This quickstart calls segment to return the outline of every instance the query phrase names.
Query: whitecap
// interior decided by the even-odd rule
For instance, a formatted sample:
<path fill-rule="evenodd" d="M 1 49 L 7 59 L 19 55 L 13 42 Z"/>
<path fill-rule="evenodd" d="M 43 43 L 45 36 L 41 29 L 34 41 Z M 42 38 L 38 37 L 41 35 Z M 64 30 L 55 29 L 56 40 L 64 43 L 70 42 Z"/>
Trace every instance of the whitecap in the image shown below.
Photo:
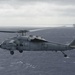
<path fill-rule="evenodd" d="M 26 68 L 37 68 L 35 66 L 29 63 L 24 64 L 26 65 Z"/>
<path fill-rule="evenodd" d="M 19 64 L 23 64 L 23 62 L 21 61 L 19 61 L 15 63 Z"/>
<path fill-rule="evenodd" d="M 10 63 L 12 64 L 23 64 L 23 62 L 22 61 L 19 61 L 15 62 Z"/>
<path fill-rule="evenodd" d="M 0 70 L 5 69 L 4 67 L 0 66 Z"/>
<path fill-rule="evenodd" d="M 75 63 L 74 61 L 73 63 Z"/>
<path fill-rule="evenodd" d="M 66 61 L 62 61 L 65 63 L 66 63 Z"/>
<path fill-rule="evenodd" d="M 9 65 L 12 67 L 13 66 L 19 65 L 24 63 L 22 61 L 18 61 L 17 62 L 13 62 Z"/>

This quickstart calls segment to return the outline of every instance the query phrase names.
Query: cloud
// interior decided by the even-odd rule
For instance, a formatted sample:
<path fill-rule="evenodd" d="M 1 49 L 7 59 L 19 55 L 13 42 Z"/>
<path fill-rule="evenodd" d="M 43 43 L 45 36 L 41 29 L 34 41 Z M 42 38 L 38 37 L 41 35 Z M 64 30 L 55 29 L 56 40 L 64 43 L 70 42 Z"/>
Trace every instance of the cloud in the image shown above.
<path fill-rule="evenodd" d="M 33 17 L 38 16 L 45 16 L 49 15 L 47 16 L 52 15 L 53 11 L 51 10 L 53 9 L 48 7 L 53 7 L 48 4 L 44 3 L 35 3 L 33 4 L 23 5 L 21 6 L 17 9 L 13 8 L 13 6 L 7 4 L 5 5 L 4 3 L 3 8 L 1 4 L 0 8 L 0 12 L 1 16 L 5 16 L 5 15 L 8 16 L 17 16 L 28 17 L 31 16 L 29 17 L 35 16 Z M 2 14 L 3 14 L 4 15 L 2 15 Z"/>
<path fill-rule="evenodd" d="M 19 2 L 47 2 L 59 4 L 63 4 L 67 5 L 67 4 L 71 5 L 75 4 L 75 0 L 16 0 Z"/>
<path fill-rule="evenodd" d="M 0 12 L 1 16 L 20 16 L 25 17 L 29 16 L 27 17 L 31 16 L 29 17 L 34 16 L 34 17 L 37 16 L 61 16 L 62 14 L 66 16 L 67 14 L 65 13 L 69 12 L 70 14 L 74 12 L 75 12 L 75 11 L 74 7 L 75 9 L 75 5 L 60 5 L 58 4 L 61 3 L 65 4 L 66 2 L 66 4 L 69 3 L 71 4 L 71 2 L 74 3 L 74 0 L 64 0 L 66 1 L 58 0 L 0 0 L 0 3 L 4 3 L 2 4 L 0 4 Z M 19 5 L 22 4 L 24 5 Z M 68 15 L 69 17 L 69 14 Z"/>
<path fill-rule="evenodd" d="M 13 6 L 8 4 L 4 4 L 0 5 L 0 18 L 2 15 L 2 17 L 6 16 L 4 17 L 38 17 L 51 16 L 49 17 L 54 16 L 60 16 L 65 15 L 63 16 L 69 16 L 70 13 L 70 17 L 72 13 L 72 17 L 74 15 L 75 16 L 74 14 L 75 10 L 75 6 L 71 5 L 66 5 L 62 6 L 64 5 L 59 5 L 47 3 L 43 2 L 45 3 L 38 3 L 40 2 L 36 3 L 31 4 L 31 3 L 24 5 L 22 5 L 18 7 L 19 6 L 14 6 L 13 8 Z M 67 14 L 68 12 L 68 15 Z"/>
<path fill-rule="evenodd" d="M 75 21 L 75 7 L 74 3 L 75 1 L 73 0 L 63 0 L 65 1 L 61 0 L 0 0 L 0 19 L 1 23 L 0 21 L 1 25 L 3 21 L 7 24 L 12 24 L 10 23 L 18 25 L 16 24 L 43 24 L 58 23 L 56 24 L 61 23 L 69 23 L 67 22 L 72 23 Z"/>
<path fill-rule="evenodd" d="M 0 0 L 0 4 L 1 3 L 14 4 L 25 4 L 26 2 L 30 3 L 28 2 L 46 2 L 58 4 L 62 4 L 69 5 L 67 4 L 71 5 L 75 4 L 75 0 Z"/>

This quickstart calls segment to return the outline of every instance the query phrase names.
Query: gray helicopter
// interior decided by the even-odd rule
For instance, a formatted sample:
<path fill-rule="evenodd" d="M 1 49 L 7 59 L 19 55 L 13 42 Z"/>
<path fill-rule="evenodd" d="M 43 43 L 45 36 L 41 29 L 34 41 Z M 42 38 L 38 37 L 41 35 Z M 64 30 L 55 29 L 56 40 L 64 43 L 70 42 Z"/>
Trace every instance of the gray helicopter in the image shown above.
<path fill-rule="evenodd" d="M 30 31 L 26 30 L 20 30 L 18 31 L 0 31 L 0 32 L 7 33 L 21 33 L 21 36 L 11 37 L 13 38 L 8 39 L 3 42 L 2 43 L 0 46 L 0 48 L 7 50 L 9 50 L 11 55 L 13 55 L 15 50 L 17 50 L 21 53 L 24 51 L 57 51 L 55 52 L 60 51 L 63 53 L 64 57 L 68 57 L 67 56 L 64 52 L 65 51 L 75 49 L 75 40 L 72 41 L 69 45 L 65 45 L 56 43 L 50 42 L 41 37 L 37 36 L 29 35 L 27 37 L 26 33 Z M 30 30 L 33 32 L 34 31 L 38 31 L 36 30 Z M 39 28 L 38 30 L 40 30 Z"/>

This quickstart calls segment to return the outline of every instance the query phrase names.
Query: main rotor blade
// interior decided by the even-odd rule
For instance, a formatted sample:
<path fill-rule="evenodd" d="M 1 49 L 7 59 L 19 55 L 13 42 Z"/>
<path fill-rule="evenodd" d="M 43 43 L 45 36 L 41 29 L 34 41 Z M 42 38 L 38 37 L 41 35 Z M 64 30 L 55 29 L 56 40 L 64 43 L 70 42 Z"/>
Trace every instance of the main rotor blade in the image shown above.
<path fill-rule="evenodd" d="M 0 32 L 5 33 L 25 33 L 30 31 L 26 30 L 19 30 L 17 31 L 0 31 Z"/>
<path fill-rule="evenodd" d="M 48 29 L 50 28 L 39 28 L 41 29 L 37 29 L 29 30 L 24 30 L 12 31 L 0 31 L 0 32 L 5 33 L 23 33 L 32 32 L 44 30 Z"/>
<path fill-rule="evenodd" d="M 16 33 L 16 31 L 0 31 L 0 32 L 5 33 Z"/>
<path fill-rule="evenodd" d="M 41 28 L 39 29 L 29 30 L 29 32 L 34 32 L 43 30 L 50 29 L 48 28 Z"/>

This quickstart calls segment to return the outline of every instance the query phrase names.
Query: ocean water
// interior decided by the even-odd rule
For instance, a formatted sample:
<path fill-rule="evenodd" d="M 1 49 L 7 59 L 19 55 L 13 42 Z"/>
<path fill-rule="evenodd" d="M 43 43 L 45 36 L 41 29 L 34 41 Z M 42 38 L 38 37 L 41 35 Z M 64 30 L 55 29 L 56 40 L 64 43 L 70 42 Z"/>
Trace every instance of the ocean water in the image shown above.
<path fill-rule="evenodd" d="M 10 55 L 9 51 L 1 49 L 0 50 L 0 75 L 75 75 L 75 50 L 67 51 L 65 52 L 68 56 L 66 59 L 61 52 L 56 52 L 46 51 L 48 52 L 44 51 L 32 51 L 28 52 L 30 51 L 25 51 L 21 54 L 17 51 L 16 50 L 14 55 Z M 30 35 L 30 34 L 39 36 L 43 37 L 47 40 L 53 42 L 64 44 L 71 44 L 69 43 L 75 39 L 75 29 L 73 28 L 69 28 L 70 27 L 66 28 L 52 28 L 40 31 L 29 33 L 27 34 Z M 0 43 L 6 39 L 10 37 L 16 36 L 16 34 L 0 33 Z"/>

